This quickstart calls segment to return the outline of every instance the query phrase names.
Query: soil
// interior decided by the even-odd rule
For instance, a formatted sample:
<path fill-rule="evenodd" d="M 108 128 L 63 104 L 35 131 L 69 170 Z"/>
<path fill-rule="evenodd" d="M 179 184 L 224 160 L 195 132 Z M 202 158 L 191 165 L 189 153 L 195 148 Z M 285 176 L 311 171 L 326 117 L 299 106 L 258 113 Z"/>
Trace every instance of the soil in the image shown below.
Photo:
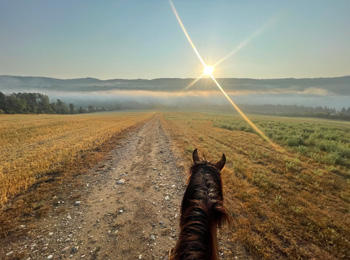
<path fill-rule="evenodd" d="M 110 151 L 105 160 L 99 163 L 75 180 L 82 185 L 74 185 L 66 184 L 68 188 L 66 194 L 58 193 L 53 197 L 54 205 L 49 212 L 38 220 L 26 225 L 20 225 L 15 232 L 0 240 L 0 259 L 163 259 L 167 252 L 176 244 L 179 228 L 179 215 L 180 205 L 185 188 L 187 168 L 183 166 L 181 159 L 171 148 L 171 141 L 162 126 L 160 116 L 156 115 L 151 119 L 128 133 L 114 149 Z M 220 254 L 222 259 L 231 259 L 227 236 L 225 235 L 220 241 Z"/>

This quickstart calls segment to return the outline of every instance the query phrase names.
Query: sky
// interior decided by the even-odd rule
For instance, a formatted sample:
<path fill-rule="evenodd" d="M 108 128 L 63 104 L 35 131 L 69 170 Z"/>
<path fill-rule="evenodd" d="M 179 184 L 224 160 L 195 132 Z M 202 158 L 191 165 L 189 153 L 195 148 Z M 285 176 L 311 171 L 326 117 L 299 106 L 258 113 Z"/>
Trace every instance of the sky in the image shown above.
<path fill-rule="evenodd" d="M 0 75 L 39 76 L 59 78 L 77 78 L 92 77 L 102 79 L 124 78 L 129 79 L 142 78 L 146 79 L 159 78 L 197 78 L 202 72 L 203 67 L 193 51 L 175 17 L 168 0 L 123 0 L 117 1 L 73 0 L 0 0 Z M 213 64 L 236 48 L 243 42 L 248 42 L 245 46 L 216 67 L 213 74 L 219 78 L 278 78 L 333 77 L 350 75 L 350 1 L 343 0 L 249 1 L 173 0 L 175 7 L 196 47 L 207 64 Z"/>

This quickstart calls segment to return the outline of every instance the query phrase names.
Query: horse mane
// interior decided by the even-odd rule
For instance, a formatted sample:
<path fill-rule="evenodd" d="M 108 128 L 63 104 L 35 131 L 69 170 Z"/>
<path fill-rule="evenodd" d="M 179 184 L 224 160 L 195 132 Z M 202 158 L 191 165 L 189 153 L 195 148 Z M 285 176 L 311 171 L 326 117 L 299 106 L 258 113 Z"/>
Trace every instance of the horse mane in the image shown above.
<path fill-rule="evenodd" d="M 220 173 L 213 163 L 206 161 L 201 161 L 194 164 L 190 169 L 190 175 L 187 187 L 182 201 L 181 210 L 180 227 L 181 227 L 179 239 L 171 254 L 171 260 L 177 260 L 212 259 L 212 233 L 214 229 L 216 237 L 216 227 L 222 225 L 228 218 L 223 203 L 222 183 Z"/>

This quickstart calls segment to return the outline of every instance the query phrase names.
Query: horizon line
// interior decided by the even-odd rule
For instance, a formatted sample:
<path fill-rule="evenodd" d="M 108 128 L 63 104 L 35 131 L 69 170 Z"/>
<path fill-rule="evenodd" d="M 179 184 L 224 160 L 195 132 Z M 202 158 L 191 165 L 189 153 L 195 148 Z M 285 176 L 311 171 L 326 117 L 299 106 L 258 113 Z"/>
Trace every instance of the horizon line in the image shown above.
<path fill-rule="evenodd" d="M 102 81 L 123 80 L 149 80 L 149 81 L 161 79 L 172 79 L 191 80 L 195 79 L 195 77 L 191 78 L 191 77 L 180 78 L 182 77 L 170 77 L 148 78 L 117 78 L 103 79 L 92 77 L 88 77 L 66 78 L 61 78 L 45 76 L 38 76 L 16 75 L 9 75 L 3 74 L 5 75 L 0 75 L 0 77 L 8 77 L 39 78 L 55 79 L 62 80 L 66 80 L 87 79 L 92 79 Z M 217 77 L 217 79 L 242 79 L 263 80 L 271 80 L 292 79 L 320 79 L 339 78 L 350 77 L 350 74 L 346 75 L 340 76 L 330 76 L 308 77 L 285 77 L 277 78 L 279 77 L 273 78 L 262 78 L 236 77 Z M 209 78 L 201 78 L 204 79 L 211 79 Z"/>

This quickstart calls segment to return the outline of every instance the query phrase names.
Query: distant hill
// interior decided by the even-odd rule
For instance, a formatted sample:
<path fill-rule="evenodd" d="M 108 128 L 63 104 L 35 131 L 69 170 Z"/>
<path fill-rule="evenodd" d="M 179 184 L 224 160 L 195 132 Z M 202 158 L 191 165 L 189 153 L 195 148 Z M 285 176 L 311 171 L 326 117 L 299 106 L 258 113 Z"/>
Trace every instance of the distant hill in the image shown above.
<path fill-rule="evenodd" d="M 149 91 L 178 92 L 182 91 L 195 79 L 166 78 L 162 78 L 149 80 L 143 79 L 123 79 L 101 80 L 93 78 L 65 79 L 60 79 L 44 77 L 33 77 L 11 76 L 4 75 L 0 77 L 0 91 L 7 92 L 20 92 L 37 91 L 42 93 L 46 93 L 51 91 L 60 92 L 100 92 L 120 90 L 138 90 Z M 350 95 L 350 76 L 326 78 L 308 78 L 296 79 L 292 78 L 278 79 L 260 79 L 238 78 L 219 78 L 217 79 L 226 91 L 241 93 L 274 93 L 279 94 L 298 93 L 314 95 L 337 95 L 346 96 Z M 207 91 L 218 90 L 210 78 L 205 78 L 198 81 L 190 90 L 203 91 Z"/>

